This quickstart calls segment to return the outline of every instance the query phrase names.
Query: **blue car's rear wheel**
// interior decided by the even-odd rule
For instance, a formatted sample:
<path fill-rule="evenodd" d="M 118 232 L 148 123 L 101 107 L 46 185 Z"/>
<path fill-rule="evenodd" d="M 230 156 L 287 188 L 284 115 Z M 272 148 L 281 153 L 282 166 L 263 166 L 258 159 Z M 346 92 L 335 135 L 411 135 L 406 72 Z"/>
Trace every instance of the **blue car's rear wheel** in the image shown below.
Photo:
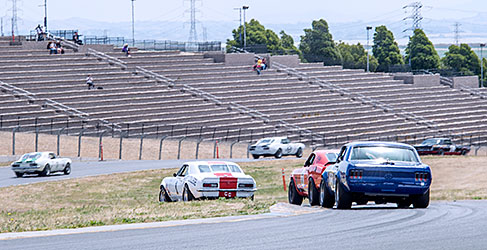
<path fill-rule="evenodd" d="M 338 210 L 339 209 L 350 209 L 352 204 L 352 201 L 350 193 L 346 191 L 342 184 L 338 181 L 337 181 L 336 185 L 335 194 L 335 198 Z"/>
<path fill-rule="evenodd" d="M 322 180 L 320 184 L 320 206 L 327 208 L 331 208 L 334 206 L 335 202 L 335 198 L 330 192 L 326 186 L 326 184 L 324 180 Z"/>
<path fill-rule="evenodd" d="M 429 206 L 430 196 L 430 191 L 428 188 L 428 190 L 425 194 L 417 196 L 413 198 L 413 204 L 414 208 L 426 208 Z"/>

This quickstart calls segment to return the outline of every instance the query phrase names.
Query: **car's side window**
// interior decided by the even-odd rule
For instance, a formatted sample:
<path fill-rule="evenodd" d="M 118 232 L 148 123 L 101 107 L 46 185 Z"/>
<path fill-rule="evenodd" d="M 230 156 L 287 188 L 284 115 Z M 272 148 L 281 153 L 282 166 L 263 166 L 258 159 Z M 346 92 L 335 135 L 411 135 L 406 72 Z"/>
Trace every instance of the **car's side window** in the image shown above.
<path fill-rule="evenodd" d="M 282 139 L 281 142 L 283 144 L 289 144 L 290 140 L 289 142 L 289 139 Z"/>
<path fill-rule="evenodd" d="M 185 177 L 184 176 L 186 175 L 188 167 L 188 165 L 183 165 L 179 171 L 178 170 L 177 176 Z"/>
<path fill-rule="evenodd" d="M 305 163 L 305 165 L 303 166 L 307 167 L 311 165 L 312 165 L 313 162 L 315 158 L 315 154 L 311 154 Z"/>
<path fill-rule="evenodd" d="M 55 159 L 56 158 L 54 154 L 52 153 L 49 154 L 49 159 Z"/>
<path fill-rule="evenodd" d="M 337 159 L 339 161 L 343 161 L 344 159 L 344 157 L 346 152 L 346 148 L 347 149 L 344 145 L 341 149 Z"/>

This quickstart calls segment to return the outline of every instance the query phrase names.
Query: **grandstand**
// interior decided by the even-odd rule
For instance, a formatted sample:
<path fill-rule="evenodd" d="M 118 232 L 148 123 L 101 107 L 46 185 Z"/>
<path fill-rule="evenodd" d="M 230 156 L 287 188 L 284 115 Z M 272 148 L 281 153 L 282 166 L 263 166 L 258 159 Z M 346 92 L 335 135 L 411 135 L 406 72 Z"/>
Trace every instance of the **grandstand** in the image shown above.
<path fill-rule="evenodd" d="M 442 85 L 422 87 L 404 83 L 388 74 L 378 73 L 367 73 L 362 70 L 347 70 L 337 66 L 326 67 L 318 63 L 304 63 L 288 66 L 270 60 L 271 67 L 259 76 L 252 72 L 251 64 L 230 65 L 205 54 L 174 51 L 134 51 L 131 57 L 127 57 L 117 49 L 104 49 L 104 53 L 82 47 L 71 50 L 62 55 L 49 55 L 44 42 L 32 42 L 35 46 L 10 46 L 6 40 L 0 40 L 0 129 L 6 131 L 18 130 L 25 132 L 58 133 L 62 127 L 62 132 L 77 136 L 82 130 L 85 135 L 97 136 L 104 132 L 130 137 L 156 137 L 165 136 L 236 141 L 251 141 L 265 136 L 286 135 L 293 139 L 316 145 L 339 145 L 347 141 L 363 139 L 400 140 L 413 143 L 430 136 L 453 136 L 457 141 L 472 140 L 476 144 L 487 140 L 487 125 L 486 100 L 477 95 Z M 104 89 L 88 90 L 84 80 L 90 74 L 96 85 Z"/>

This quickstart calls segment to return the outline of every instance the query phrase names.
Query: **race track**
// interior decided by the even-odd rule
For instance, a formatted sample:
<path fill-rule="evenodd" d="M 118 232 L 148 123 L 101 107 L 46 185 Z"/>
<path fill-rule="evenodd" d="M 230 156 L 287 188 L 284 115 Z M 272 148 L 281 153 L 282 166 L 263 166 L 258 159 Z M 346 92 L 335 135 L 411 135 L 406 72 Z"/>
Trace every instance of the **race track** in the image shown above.
<path fill-rule="evenodd" d="M 155 160 L 147 160 L 143 161 L 107 161 L 99 162 L 95 161 L 87 162 L 73 162 L 72 167 L 72 171 L 70 175 L 64 175 L 61 173 L 55 173 L 50 176 L 44 177 L 40 177 L 36 175 L 27 175 L 21 178 L 17 178 L 9 166 L 0 168 L 0 187 L 3 187 L 15 185 L 20 185 L 40 182 L 62 180 L 72 178 L 76 178 L 106 174 L 127 172 L 154 169 L 171 168 L 179 168 L 185 162 L 190 160 L 163 160 L 159 161 Z M 231 161 L 241 162 L 248 161 L 256 161 L 249 159 L 231 159 Z M 264 160 L 273 160 L 271 159 L 261 159 Z"/>
<path fill-rule="evenodd" d="M 258 217 L 254 220 L 237 221 L 218 223 L 199 223 L 191 225 L 115 231 L 17 239 L 7 240 L 0 240 L 0 249 L 68 249 L 72 250 L 83 249 L 286 249 L 290 248 L 301 249 L 424 249 L 432 250 L 467 249 L 487 249 L 487 201 L 459 201 L 457 202 L 433 202 L 428 209 L 398 209 L 391 205 L 375 205 L 357 206 L 350 210 L 316 209 L 318 212 L 293 216 Z"/>

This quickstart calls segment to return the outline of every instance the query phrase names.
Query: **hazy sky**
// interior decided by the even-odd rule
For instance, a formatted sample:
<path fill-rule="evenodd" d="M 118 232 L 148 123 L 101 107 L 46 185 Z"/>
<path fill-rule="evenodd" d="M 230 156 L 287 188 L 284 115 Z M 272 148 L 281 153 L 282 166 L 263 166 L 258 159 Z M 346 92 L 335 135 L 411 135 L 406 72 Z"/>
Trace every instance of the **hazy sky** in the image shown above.
<path fill-rule="evenodd" d="M 196 3 L 200 11 L 197 15 L 199 20 L 238 21 L 238 12 L 232 8 L 248 5 L 247 19 L 255 18 L 264 23 L 285 23 L 310 22 L 315 19 L 324 18 L 330 22 L 343 22 L 365 20 L 399 20 L 406 16 L 402 7 L 414 1 L 412 0 L 335 0 L 331 1 L 323 0 L 305 0 L 301 1 L 277 0 L 201 0 Z M 77 17 L 100 21 L 117 22 L 131 20 L 131 0 L 47 0 L 49 20 L 59 20 Z M 448 19 L 452 20 L 474 16 L 481 12 L 487 12 L 487 0 L 423 0 L 423 17 L 433 19 Z M 136 20 L 171 21 L 181 21 L 189 19 L 189 13 L 184 13 L 189 7 L 189 1 L 177 0 L 135 0 L 135 12 Z M 25 20 L 37 20 L 41 22 L 44 14 L 43 4 L 45 0 L 17 0 L 19 9 L 19 17 Z M 10 16 L 11 0 L 0 0 L 0 16 Z"/>

